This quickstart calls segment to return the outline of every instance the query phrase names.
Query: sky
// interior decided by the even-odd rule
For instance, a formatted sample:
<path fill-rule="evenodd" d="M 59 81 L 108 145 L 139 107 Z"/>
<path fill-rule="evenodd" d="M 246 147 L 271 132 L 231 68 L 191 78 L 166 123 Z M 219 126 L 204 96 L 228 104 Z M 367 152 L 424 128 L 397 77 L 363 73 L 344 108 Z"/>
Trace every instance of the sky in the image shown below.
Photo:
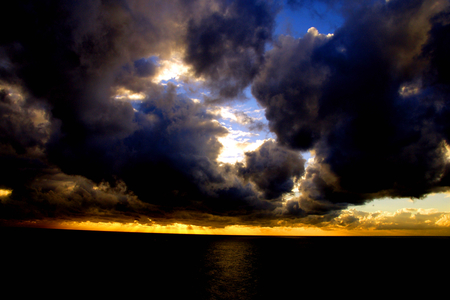
<path fill-rule="evenodd" d="M 11 17 L 0 20 L 4 32 L 0 39 L 0 225 L 74 229 L 179 233 L 267 235 L 450 235 L 450 59 L 450 2 L 445 0 L 318 0 L 194 0 L 152 1 L 126 0 L 82 1 L 18 1 L 5 4 L 5 9 Z"/>

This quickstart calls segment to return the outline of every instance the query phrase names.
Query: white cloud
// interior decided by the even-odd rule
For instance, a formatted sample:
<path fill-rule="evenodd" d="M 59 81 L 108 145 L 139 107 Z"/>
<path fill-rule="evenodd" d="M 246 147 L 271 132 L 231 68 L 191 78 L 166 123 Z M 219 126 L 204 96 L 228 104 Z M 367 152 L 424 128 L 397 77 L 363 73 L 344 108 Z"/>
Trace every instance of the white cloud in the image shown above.
<path fill-rule="evenodd" d="M 393 213 L 385 211 L 369 212 L 359 211 L 352 207 L 351 209 L 343 210 L 340 215 L 329 224 L 331 227 L 335 226 L 344 229 L 386 230 L 434 230 L 446 227 L 450 230 L 450 212 L 443 212 L 435 209 L 409 208 L 400 209 Z"/>
<path fill-rule="evenodd" d="M 442 215 L 442 217 L 435 222 L 436 225 L 446 227 L 450 227 L 450 214 L 444 214 L 446 215 Z"/>
<path fill-rule="evenodd" d="M 117 88 L 116 94 L 114 97 L 114 99 L 119 100 L 138 101 L 145 99 L 146 95 L 143 93 L 134 93 L 133 91 L 123 88 L 119 88 L 118 90 Z"/>
<path fill-rule="evenodd" d="M 222 119 L 230 120 L 233 121 L 237 122 L 237 118 L 233 111 L 233 109 L 228 107 L 220 107 L 219 106 L 218 111 Z"/>

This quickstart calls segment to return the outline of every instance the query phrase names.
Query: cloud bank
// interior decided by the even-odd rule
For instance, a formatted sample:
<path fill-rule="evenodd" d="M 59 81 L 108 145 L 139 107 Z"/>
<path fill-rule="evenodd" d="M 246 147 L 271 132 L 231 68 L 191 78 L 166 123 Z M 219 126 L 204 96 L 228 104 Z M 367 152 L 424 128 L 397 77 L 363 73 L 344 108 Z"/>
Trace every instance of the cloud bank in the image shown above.
<path fill-rule="evenodd" d="M 252 92 L 265 109 L 270 128 L 277 136 L 280 143 L 295 149 L 316 151 L 314 162 L 308 169 L 300 187 L 301 194 L 298 204 L 292 205 L 300 214 L 323 213 L 342 208 L 349 204 L 361 204 L 369 200 L 381 197 L 423 197 L 429 193 L 448 189 L 449 172 L 447 119 L 448 81 L 446 62 L 440 53 L 449 44 L 436 41 L 448 33 L 448 1 L 391 1 L 387 3 L 376 3 L 370 7 L 357 8 L 334 34 L 326 36 L 318 33 L 313 27 L 301 40 L 282 35 L 276 47 L 266 53 L 266 64 L 253 83 Z"/>
<path fill-rule="evenodd" d="M 5 33 L 0 38 L 0 189 L 13 191 L 1 199 L 0 220 L 41 220 L 46 219 L 107 221 L 170 222 L 174 220 L 200 225 L 253 224 L 275 224 L 280 218 L 314 224 L 336 220 L 341 210 L 381 197 L 423 197 L 430 193 L 448 190 L 450 183 L 448 149 L 450 135 L 448 109 L 450 75 L 449 49 L 450 15 L 448 1 L 385 1 L 347 7 L 344 14 L 346 21 L 334 34 L 324 35 L 312 28 L 300 39 L 284 36 L 274 37 L 275 17 L 283 2 L 206 0 L 188 1 L 23 1 L 6 4 L 6 9 L 19 26 L 11 26 L 5 18 L 0 21 Z M 217 161 L 224 146 L 218 141 L 230 133 L 218 120 L 211 107 L 243 96 L 244 89 L 250 86 L 255 98 L 263 108 L 276 141 L 268 140 L 255 150 L 246 153 L 244 161 L 233 164 Z M 209 92 L 203 103 L 180 92 L 171 81 L 162 84 L 156 79 L 163 67 L 159 62 L 175 56 L 180 57 L 188 70 L 180 80 L 196 82 Z M 240 112 L 235 119 L 257 131 L 263 124 Z M 308 166 L 299 151 L 312 151 L 316 156 Z M 285 196 L 292 195 L 296 185 L 300 193 L 286 203 Z M 291 6 L 299 10 L 303 3 L 288 1 Z M 333 0 L 329 7 L 339 7 Z"/>

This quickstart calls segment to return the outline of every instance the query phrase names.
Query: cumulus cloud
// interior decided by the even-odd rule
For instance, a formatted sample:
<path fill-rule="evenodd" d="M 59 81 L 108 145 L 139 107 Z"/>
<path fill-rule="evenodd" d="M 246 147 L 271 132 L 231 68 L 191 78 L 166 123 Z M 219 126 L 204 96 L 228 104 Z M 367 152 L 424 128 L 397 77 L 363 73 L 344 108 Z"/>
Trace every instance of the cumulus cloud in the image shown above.
<path fill-rule="evenodd" d="M 56 217 L 93 215 L 92 210 L 119 212 L 118 206 L 142 211 L 130 202 L 156 206 L 167 213 L 174 210 L 203 211 L 216 214 L 250 213 L 254 210 L 272 209 L 252 186 L 244 183 L 232 167 L 219 167 L 217 160 L 222 146 L 218 139 L 227 135 L 229 131 L 217 122 L 202 104 L 178 93 L 175 84 L 160 85 L 158 80 L 168 68 L 173 53 L 185 53 L 184 62 L 193 68 L 196 75 L 205 77 L 211 87 L 220 81 L 220 92 L 228 98 L 236 94 L 249 83 L 261 61 L 265 42 L 270 39 L 274 13 L 268 3 L 256 1 L 144 1 L 55 1 L 37 2 L 25 0 L 7 4 L 5 8 L 20 26 L 8 26 L 6 19 L 2 19 L 2 26 L 9 29 L 0 39 L 1 66 L 0 71 L 2 86 L 0 112 L 2 116 L 0 136 L 2 153 L 1 188 L 12 189 L 11 201 L 2 203 L 15 211 L 3 210 L 17 217 L 20 208 L 29 211 L 29 216 Z M 113 186 L 119 181 L 132 195 L 123 191 L 93 189 L 102 182 Z M 9 90 L 13 87 L 20 91 L 20 102 Z M 69 190 L 67 184 L 77 181 Z M 139 100 L 139 104 L 133 104 L 131 100 Z"/>
<path fill-rule="evenodd" d="M 246 113 L 242 111 L 235 111 L 234 114 L 237 120 L 237 122 L 243 125 L 247 126 L 250 131 L 260 131 L 264 130 L 265 126 L 265 124 L 257 119 L 250 116 Z"/>
<path fill-rule="evenodd" d="M 4 187 L 9 188 L 22 188 L 23 184 L 29 183 L 34 177 L 39 175 L 44 172 L 46 168 L 44 151 L 46 143 L 49 139 L 52 127 L 46 109 L 45 104 L 37 102 L 27 102 L 28 96 L 21 90 L 20 86 L 12 84 L 0 83 L 0 162 L 2 166 L 2 170 L 0 173 L 0 188 Z"/>
<path fill-rule="evenodd" d="M 106 182 L 97 184 L 79 175 L 67 175 L 55 169 L 37 178 L 25 189 L 14 189 L 12 195 L 2 201 L 2 206 L 0 218 L 5 221 L 12 220 L 17 221 L 54 220 L 71 220 L 101 222 L 132 222 L 136 220 L 140 222 L 148 222 L 148 215 L 160 217 L 165 215 L 156 206 L 140 201 L 136 195 L 128 189 L 123 181 L 118 181 L 112 185 Z"/>
<path fill-rule="evenodd" d="M 325 67 L 315 64 L 311 59 L 312 50 L 321 45 L 330 37 L 320 34 L 312 27 L 302 39 L 295 39 L 289 36 L 280 36 L 274 48 L 266 53 L 266 62 L 263 69 L 258 76 L 252 86 L 252 92 L 257 99 L 266 109 L 266 117 L 269 121 L 269 129 L 277 134 L 279 142 L 303 150 L 308 149 L 319 134 L 321 124 L 317 118 L 319 105 L 318 100 L 321 93 L 322 84 L 330 70 Z"/>
<path fill-rule="evenodd" d="M 300 40 L 284 35 L 273 41 L 274 22 L 278 7 L 276 1 L 207 0 L 185 1 L 33 1 L 21 0 L 6 3 L 4 9 L 20 26 L 12 26 L 6 18 L 0 20 L 4 33 L 0 38 L 0 190 L 13 191 L 1 200 L 1 219 L 43 219 L 47 218 L 138 221 L 175 219 L 198 224 L 243 223 L 276 225 L 280 217 L 290 221 L 302 218 L 304 224 L 323 224 L 335 219 L 349 204 L 361 204 L 378 197 L 422 197 L 428 193 L 448 190 L 450 183 L 448 156 L 450 133 L 448 105 L 449 93 L 448 53 L 449 17 L 447 1 L 392 1 L 348 8 L 345 24 L 332 35 L 323 35 L 313 27 Z M 278 141 L 258 141 L 240 163 L 220 162 L 226 138 L 235 133 L 220 124 L 212 105 L 241 97 L 250 84 L 253 94 L 264 109 L 270 128 Z M 211 91 L 206 105 L 182 92 L 171 81 L 175 79 L 190 81 L 198 79 L 202 88 Z M 245 112 L 230 111 L 228 117 L 250 129 L 261 130 L 262 123 Z M 313 151 L 316 155 L 307 168 L 299 151 Z M 292 191 L 298 185 L 299 199 L 283 202 L 283 196 Z M 447 225 L 448 217 L 442 216 L 434 222 Z M 266 52 L 267 42 L 273 42 L 273 48 Z M 350 215 L 344 221 L 348 223 L 358 216 Z M 241 149 L 250 144 L 244 139 Z"/>
<path fill-rule="evenodd" d="M 242 94 L 243 89 L 249 85 L 263 62 L 265 44 L 271 40 L 274 24 L 275 15 L 277 11 L 275 6 L 268 1 L 260 1 L 256 0 L 248 1 L 239 0 L 233 2 L 229 5 L 225 5 L 225 1 L 219 3 L 218 9 L 211 14 L 204 17 L 190 20 L 186 37 L 187 43 L 185 61 L 193 66 L 196 76 L 205 78 L 213 93 L 208 102 L 218 102 L 235 97 Z"/>
<path fill-rule="evenodd" d="M 263 192 L 266 199 L 272 199 L 281 197 L 285 193 L 292 191 L 295 182 L 299 180 L 304 173 L 304 167 L 305 161 L 299 152 L 286 149 L 278 145 L 273 140 L 268 140 L 254 151 L 245 153 L 245 165 L 240 163 L 239 172 L 240 175 L 256 184 L 259 189 Z"/>
<path fill-rule="evenodd" d="M 264 68 L 257 77 L 252 87 L 252 92 L 265 109 L 270 129 L 275 132 L 280 143 L 298 150 L 315 150 L 315 162 L 307 168 L 305 178 L 299 188 L 302 194 L 298 202 L 290 205 L 291 212 L 300 214 L 319 214 L 344 208 L 349 204 L 361 204 L 378 197 L 422 197 L 430 192 L 448 189 L 448 174 L 449 166 L 446 151 L 448 121 L 444 121 L 446 102 L 448 98 L 447 71 L 435 64 L 436 60 L 446 63 L 440 56 L 448 44 L 440 42 L 448 32 L 448 3 L 444 1 L 391 1 L 357 8 L 348 16 L 343 26 L 332 35 L 322 35 L 312 28 L 302 39 L 281 36 L 277 46 L 267 52 Z"/>
<path fill-rule="evenodd" d="M 441 212 L 434 209 L 422 209 L 404 208 L 392 213 L 383 211 L 375 212 L 371 213 L 357 210 L 353 208 L 351 209 L 345 210 L 336 218 L 328 224 L 331 227 L 352 230 L 350 229 L 369 230 L 428 230 L 435 231 L 448 227 L 449 212 Z"/>

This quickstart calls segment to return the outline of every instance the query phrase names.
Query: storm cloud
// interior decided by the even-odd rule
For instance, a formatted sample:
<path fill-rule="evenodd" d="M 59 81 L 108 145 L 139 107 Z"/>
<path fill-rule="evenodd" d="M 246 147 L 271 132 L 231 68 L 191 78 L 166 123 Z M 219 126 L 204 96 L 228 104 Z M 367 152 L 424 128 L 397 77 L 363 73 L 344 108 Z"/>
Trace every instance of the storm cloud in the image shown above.
<path fill-rule="evenodd" d="M 192 65 L 195 75 L 206 77 L 209 85 L 224 80 L 219 92 L 228 97 L 237 94 L 250 83 L 263 56 L 264 44 L 270 38 L 274 15 L 266 2 L 222 1 L 152 1 L 150 5 L 147 1 L 18 1 L 7 5 L 7 10 L 21 26 L 9 27 L 6 19 L 2 19 L 3 28 L 11 28 L 1 39 L 1 138 L 3 166 L 1 188 L 14 190 L 7 200 L 2 202 L 5 208 L 2 218 L 17 218 L 22 208 L 30 218 L 62 217 L 82 217 L 83 212 L 95 219 L 108 215 L 129 214 L 158 216 L 184 209 L 189 216 L 197 211 L 221 215 L 240 215 L 273 208 L 251 184 L 246 184 L 233 166 L 220 166 L 216 160 L 223 146 L 217 140 L 229 133 L 203 105 L 177 93 L 177 87 L 171 83 L 160 85 L 153 79 L 160 69 L 157 60 L 171 58 L 171 53 L 186 48 L 186 62 Z M 139 104 L 133 104 L 119 94 L 139 93 Z M 219 40 L 207 38 L 216 34 Z M 249 70 L 241 62 L 251 64 Z"/>
<path fill-rule="evenodd" d="M 323 35 L 313 27 L 300 39 L 282 35 L 274 38 L 276 16 L 282 4 L 297 9 L 308 6 L 309 1 L 227 1 L 223 0 L 169 1 L 22 1 L 6 3 L 4 9 L 11 16 L 0 20 L 4 33 L 0 38 L 0 189 L 11 190 L 0 202 L 2 220 L 64 219 L 137 221 L 142 223 L 175 219 L 200 225 L 225 222 L 256 224 L 278 224 L 273 220 L 302 218 L 303 223 L 332 222 L 349 204 L 362 204 L 380 197 L 423 197 L 430 193 L 446 191 L 450 187 L 449 160 L 450 128 L 448 103 L 450 91 L 449 58 L 450 14 L 447 1 L 360 1 L 342 11 L 344 1 L 323 1 L 344 14 L 345 22 L 334 34 Z M 245 97 L 243 90 L 250 86 L 253 95 L 264 109 L 269 128 L 277 140 L 266 140 L 245 154 L 243 161 L 232 164 L 219 162 L 218 158 L 224 147 L 219 140 L 231 133 L 213 112 L 214 106 Z M 180 81 L 195 82 L 204 95 L 203 101 L 191 98 L 177 86 L 176 80 L 157 80 L 164 67 L 160 62 L 177 57 L 187 70 Z M 266 124 L 241 111 L 235 114 L 236 122 L 254 131 L 262 130 Z M 314 156 L 307 163 L 299 151 L 310 151 Z"/>
<path fill-rule="evenodd" d="M 298 204 L 293 203 L 290 207 L 300 213 L 321 213 L 341 209 L 349 204 L 362 204 L 371 199 L 383 197 L 423 197 L 429 193 L 448 189 L 448 124 L 446 116 L 448 96 L 448 75 L 445 67 L 438 67 L 434 62 L 449 45 L 443 40 L 448 40 L 448 3 L 444 1 L 391 1 L 387 3 L 376 3 L 369 8 L 357 8 L 334 34 L 326 36 L 319 33 L 313 27 L 301 40 L 282 35 L 276 47 L 267 53 L 265 67 L 253 84 L 252 92 L 265 108 L 269 126 L 276 134 L 281 144 L 300 150 L 314 150 L 315 155 L 314 162 L 307 168 L 305 177 L 300 186 L 301 195 Z"/>
<path fill-rule="evenodd" d="M 267 141 L 254 151 L 245 153 L 245 164 L 240 165 L 239 172 L 244 178 L 255 183 L 258 187 L 263 192 L 266 199 L 272 199 L 280 197 L 284 194 L 292 191 L 295 182 L 297 182 L 304 173 L 304 167 L 305 161 L 298 152 L 286 149 L 278 145 L 272 140 Z"/>
<path fill-rule="evenodd" d="M 186 62 L 193 65 L 196 76 L 204 76 L 214 93 L 210 101 L 215 102 L 241 96 L 243 89 L 247 87 L 257 73 L 263 61 L 266 43 L 271 41 L 277 7 L 268 1 L 251 1 L 237 0 L 228 5 L 221 5 L 217 11 L 198 20 L 192 20 L 188 23 L 187 42 Z"/>

